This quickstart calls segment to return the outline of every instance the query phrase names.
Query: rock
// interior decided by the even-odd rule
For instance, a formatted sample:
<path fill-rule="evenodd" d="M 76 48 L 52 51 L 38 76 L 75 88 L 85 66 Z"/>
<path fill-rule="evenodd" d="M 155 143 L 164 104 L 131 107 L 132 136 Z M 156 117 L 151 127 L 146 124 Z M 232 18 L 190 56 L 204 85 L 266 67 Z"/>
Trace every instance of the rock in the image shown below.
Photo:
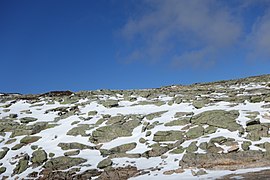
<path fill-rule="evenodd" d="M 252 143 L 249 141 L 244 141 L 241 146 L 244 151 L 246 151 L 250 149 L 249 147 Z"/>
<path fill-rule="evenodd" d="M 196 109 L 199 109 L 205 106 L 205 102 L 203 101 L 193 101 L 192 104 Z"/>
<path fill-rule="evenodd" d="M 26 123 L 33 122 L 37 120 L 37 118 L 29 117 L 23 117 L 25 118 L 21 118 L 20 121 L 22 123 Z"/>
<path fill-rule="evenodd" d="M 71 156 L 78 155 L 80 152 L 80 150 L 72 150 L 74 151 L 69 151 L 64 153 L 65 156 Z"/>
<path fill-rule="evenodd" d="M 174 118 L 183 118 L 185 116 L 192 116 L 195 114 L 192 112 L 176 112 L 174 116 Z"/>
<path fill-rule="evenodd" d="M 107 167 L 112 165 L 113 161 L 112 163 L 111 159 L 107 158 L 103 160 L 98 163 L 97 168 L 103 169 Z"/>
<path fill-rule="evenodd" d="M 72 143 L 59 143 L 58 146 L 61 147 L 62 150 L 79 149 L 79 150 L 88 149 L 95 149 L 91 146 L 75 142 L 70 142 Z"/>
<path fill-rule="evenodd" d="M 109 118 L 111 119 L 107 119 L 109 120 L 105 123 L 109 125 L 110 124 L 114 124 L 123 122 L 122 123 L 125 121 L 125 117 L 122 115 L 118 115 L 120 116 L 114 116 Z"/>
<path fill-rule="evenodd" d="M 104 107 L 109 108 L 118 107 L 119 105 L 117 100 L 105 100 L 107 101 L 102 101 L 101 103 Z"/>
<path fill-rule="evenodd" d="M 190 171 L 192 171 L 192 175 L 195 176 L 199 176 L 207 174 L 207 172 L 205 170 L 201 169 L 196 172 L 192 170 Z"/>
<path fill-rule="evenodd" d="M 9 150 L 10 149 L 6 147 L 2 147 L 2 150 L 0 152 L 0 160 L 3 159 Z"/>
<path fill-rule="evenodd" d="M 22 157 L 24 158 L 21 158 L 13 171 L 13 174 L 19 174 L 25 171 L 28 167 L 29 156 L 26 154 Z"/>
<path fill-rule="evenodd" d="M 143 138 L 140 138 L 139 141 L 140 143 L 144 144 L 147 140 Z"/>
<path fill-rule="evenodd" d="M 86 134 L 86 131 L 91 129 L 89 125 L 87 124 L 79 124 L 78 126 L 71 129 L 67 132 L 67 135 L 76 136 L 80 135 L 83 136 L 88 136 L 90 135 Z"/>
<path fill-rule="evenodd" d="M 20 143 L 25 144 L 29 144 L 37 141 L 42 137 L 38 136 L 26 136 L 20 140 Z"/>
<path fill-rule="evenodd" d="M 95 111 L 89 111 L 88 114 L 88 116 L 93 116 L 97 114 L 99 112 Z"/>
<path fill-rule="evenodd" d="M 10 139 L 8 140 L 7 140 L 5 144 L 11 144 L 15 142 L 17 140 L 15 139 Z"/>
<path fill-rule="evenodd" d="M 266 103 L 270 102 L 270 95 L 269 97 L 265 97 L 264 100 Z"/>
<path fill-rule="evenodd" d="M 217 128 L 213 126 L 207 126 L 209 127 L 205 128 L 204 132 L 206 133 L 204 134 L 211 134 L 216 132 L 217 130 Z"/>
<path fill-rule="evenodd" d="M 224 151 L 224 149 L 220 147 L 217 147 L 213 142 L 209 142 L 208 144 L 207 142 L 207 150 L 206 148 L 207 153 L 219 153 Z"/>
<path fill-rule="evenodd" d="M 185 172 L 185 170 L 181 168 L 177 168 L 176 170 L 175 168 L 175 173 L 180 174 Z"/>
<path fill-rule="evenodd" d="M 191 143 L 190 144 L 186 149 L 187 154 L 188 153 L 197 151 L 198 149 L 197 144 L 196 146 L 197 142 L 198 141 L 195 141 Z"/>
<path fill-rule="evenodd" d="M 32 163 L 37 165 L 38 166 L 42 164 L 46 161 L 47 161 L 47 153 L 43 150 L 37 150 L 33 152 L 32 155 L 31 161 Z"/>
<path fill-rule="evenodd" d="M 269 160 L 266 159 L 268 158 L 264 158 L 264 153 L 259 151 L 252 151 L 248 150 L 250 151 L 242 151 L 227 153 L 226 154 L 214 153 L 201 154 L 193 153 L 186 153 L 183 157 L 179 164 L 182 168 L 199 168 L 214 169 L 218 170 L 219 169 L 238 169 L 239 167 L 244 168 L 269 165 L 270 164 Z"/>
<path fill-rule="evenodd" d="M 161 117 L 164 113 L 168 112 L 166 111 L 161 111 L 159 112 L 151 113 L 145 116 L 147 120 L 153 120 L 155 118 Z"/>
<path fill-rule="evenodd" d="M 111 153 L 123 153 L 131 150 L 135 148 L 136 148 L 137 144 L 138 143 L 133 142 L 131 143 L 125 144 L 115 147 L 111 149 L 110 150 Z"/>
<path fill-rule="evenodd" d="M 182 119 L 174 120 L 164 124 L 166 126 L 182 126 L 186 125 L 190 123 L 190 119 L 192 118 L 180 118 Z"/>
<path fill-rule="evenodd" d="M 135 128 L 141 124 L 139 120 L 130 120 L 126 122 L 125 122 L 122 124 L 115 124 L 107 126 L 100 127 L 96 129 L 96 130 L 92 132 L 92 137 L 89 138 L 90 141 L 94 143 L 101 143 L 108 142 L 119 137 L 124 137 L 131 136 L 134 128 Z"/>
<path fill-rule="evenodd" d="M 0 175 L 4 173 L 5 173 L 6 169 L 6 167 L 0 167 Z"/>
<path fill-rule="evenodd" d="M 186 133 L 186 137 L 189 139 L 193 139 L 197 138 L 201 136 L 203 136 L 204 132 L 204 128 L 202 126 L 198 126 L 193 128 L 192 128 L 187 131 Z"/>
<path fill-rule="evenodd" d="M 251 103 L 258 103 L 262 101 L 262 100 L 261 96 L 252 96 L 250 100 Z"/>
<path fill-rule="evenodd" d="M 49 155 L 49 157 L 54 157 L 55 155 L 55 154 L 50 152 Z"/>
<path fill-rule="evenodd" d="M 98 178 L 100 180 L 126 180 L 131 178 L 132 177 L 136 177 L 134 176 L 138 175 L 139 171 L 137 168 L 138 167 L 128 166 L 127 167 L 123 167 L 111 168 L 105 169 Z"/>
<path fill-rule="evenodd" d="M 142 154 L 142 157 L 147 157 L 145 158 L 153 157 L 157 157 L 162 155 L 168 151 L 170 150 L 170 148 L 162 146 L 157 145 L 157 146 L 152 147 L 152 149 L 147 151 Z"/>
<path fill-rule="evenodd" d="M 86 162 L 88 160 L 86 160 L 82 158 L 63 156 L 61 156 L 59 157 L 53 158 L 45 163 L 44 168 L 54 170 L 64 170 L 74 166 L 76 166 Z"/>
<path fill-rule="evenodd" d="M 226 138 L 223 136 L 217 136 L 219 137 L 212 138 L 210 141 L 210 143 L 217 143 L 221 145 L 225 143 L 226 141 L 227 143 L 227 138 Z"/>
<path fill-rule="evenodd" d="M 235 152 L 239 150 L 239 146 L 238 145 L 234 145 L 230 147 L 227 151 L 228 153 Z"/>
<path fill-rule="evenodd" d="M 260 124 L 260 120 L 258 119 L 251 119 L 253 120 L 249 120 L 246 122 L 246 126 L 254 125 L 259 124 Z"/>
<path fill-rule="evenodd" d="M 173 130 L 169 131 L 159 131 L 154 134 L 153 142 L 154 141 L 159 142 L 168 141 L 172 141 L 184 139 L 183 132 L 181 131 L 176 131 Z"/>
<path fill-rule="evenodd" d="M 151 131 L 147 131 L 145 136 L 147 137 L 151 135 L 153 133 Z"/>
<path fill-rule="evenodd" d="M 166 175 L 171 175 L 176 171 L 174 170 L 166 170 L 168 171 L 164 171 L 163 174 Z"/>
<path fill-rule="evenodd" d="M 17 144 L 10 149 L 12 150 L 17 150 L 23 147 L 25 144 L 21 143 Z"/>
<path fill-rule="evenodd" d="M 16 114 L 9 114 L 9 118 L 10 118 L 14 119 L 18 117 L 18 115 Z"/>
<path fill-rule="evenodd" d="M 227 129 L 231 131 L 235 131 L 239 129 L 241 126 L 240 124 L 236 123 L 236 118 L 238 118 L 239 114 L 239 112 L 234 110 L 232 111 L 214 110 L 210 111 L 206 111 L 201 113 L 197 115 L 192 117 L 191 122 L 191 123 L 199 125 L 203 125 L 207 124 L 211 126 Z"/>
<path fill-rule="evenodd" d="M 32 145 L 31 148 L 33 150 L 35 150 L 39 147 L 36 145 Z"/>
<path fill-rule="evenodd" d="M 185 151 L 185 147 L 184 149 L 181 145 L 180 147 L 178 147 L 175 149 L 169 152 L 171 154 L 181 154 Z"/>

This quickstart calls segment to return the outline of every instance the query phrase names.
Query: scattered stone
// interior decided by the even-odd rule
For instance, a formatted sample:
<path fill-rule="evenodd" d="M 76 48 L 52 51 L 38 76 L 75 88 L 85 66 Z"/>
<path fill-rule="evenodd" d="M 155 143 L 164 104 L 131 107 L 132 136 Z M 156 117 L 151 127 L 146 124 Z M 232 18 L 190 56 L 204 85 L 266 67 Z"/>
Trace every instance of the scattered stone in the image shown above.
<path fill-rule="evenodd" d="M 38 136 L 26 136 L 20 140 L 20 143 L 25 144 L 29 144 L 37 141 L 42 137 Z"/>
<path fill-rule="evenodd" d="M 149 114 L 145 116 L 147 120 L 153 120 L 155 118 L 161 117 L 163 114 L 167 112 L 168 111 L 159 111 L 161 112 L 157 112 Z"/>
<path fill-rule="evenodd" d="M 74 166 L 76 166 L 86 162 L 88 160 L 86 160 L 82 158 L 63 156 L 58 157 L 54 158 L 53 158 L 48 161 L 45 163 L 44 168 L 54 170 L 64 170 Z"/>
<path fill-rule="evenodd" d="M 10 139 L 8 140 L 7 140 L 5 144 L 11 144 L 15 142 L 17 140 L 15 139 Z"/>
<path fill-rule="evenodd" d="M 9 118 L 10 118 L 14 119 L 18 117 L 18 115 L 16 114 L 9 114 Z"/>
<path fill-rule="evenodd" d="M 203 101 L 193 101 L 192 105 L 197 109 L 199 109 L 205 106 L 205 102 Z"/>
<path fill-rule="evenodd" d="M 94 143 L 101 143 L 108 142 L 119 137 L 124 137 L 131 136 L 134 128 L 135 128 L 141 124 L 139 120 L 130 120 L 126 122 L 125 122 L 122 124 L 115 124 L 107 126 L 100 127 L 96 129 L 96 130 L 92 132 L 92 137 L 89 138 L 90 141 Z"/>
<path fill-rule="evenodd" d="M 13 174 L 19 174 L 25 171 L 28 167 L 28 165 L 29 157 L 26 153 L 19 161 L 14 170 L 13 169 Z"/>
<path fill-rule="evenodd" d="M 6 147 L 2 147 L 2 150 L 0 152 L 0 160 L 3 159 L 9 150 L 10 149 Z"/>
<path fill-rule="evenodd" d="M 184 139 L 184 136 L 182 131 L 176 131 L 173 130 L 169 131 L 159 131 L 154 134 L 153 142 L 154 141 L 159 142 L 168 141 L 172 141 Z"/>
<path fill-rule="evenodd" d="M 32 155 L 31 161 L 32 163 L 37 165 L 38 166 L 42 164 L 46 161 L 47 161 L 47 153 L 43 150 L 37 150 L 33 152 Z"/>
<path fill-rule="evenodd" d="M 101 169 L 103 169 L 109 166 L 111 166 L 113 162 L 112 163 L 111 159 L 107 158 L 103 160 L 98 163 L 97 167 Z"/>
<path fill-rule="evenodd" d="M 80 152 L 80 150 L 72 150 L 74 151 L 69 151 L 64 153 L 65 156 L 71 156 L 78 155 Z"/>
<path fill-rule="evenodd" d="M 192 118 L 180 118 L 182 119 L 174 120 L 164 124 L 166 126 L 182 126 L 186 125 L 190 123 L 190 119 Z"/>
<path fill-rule="evenodd" d="M 20 121 L 22 123 L 26 123 L 33 122 L 37 120 L 37 118 L 29 117 L 23 117 L 25 118 L 21 118 Z"/>
<path fill-rule="evenodd" d="M 249 150 L 250 148 L 249 147 L 252 143 L 249 141 L 244 141 L 241 146 L 241 148 L 245 151 Z"/>
<path fill-rule="evenodd" d="M 191 122 L 191 123 L 200 125 L 199 124 L 203 125 L 207 124 L 211 126 L 227 129 L 231 131 L 235 131 L 239 129 L 242 126 L 236 122 L 236 118 L 238 118 L 239 114 L 239 112 L 234 110 L 232 111 L 217 110 L 213 110 L 211 111 L 206 111 L 201 113 L 197 115 L 192 117 Z"/>
<path fill-rule="evenodd" d="M 235 152 L 239 150 L 239 146 L 238 145 L 234 145 L 230 147 L 227 151 L 228 153 Z"/>
<path fill-rule="evenodd" d="M 91 129 L 91 127 L 87 124 L 79 124 L 78 126 L 71 129 L 67 132 L 67 135 L 76 136 L 80 135 L 83 136 L 89 136 L 86 132 L 86 131 Z"/>
<path fill-rule="evenodd" d="M 246 122 L 246 126 L 254 125 L 259 124 L 260 124 L 260 120 L 258 119 L 251 119 L 253 120 L 249 120 Z"/>
<path fill-rule="evenodd" d="M 88 114 L 88 116 L 93 116 L 97 114 L 99 112 L 95 111 L 89 111 Z"/>
<path fill-rule="evenodd" d="M 105 100 L 107 101 L 102 101 L 101 103 L 104 107 L 109 108 L 118 107 L 119 105 L 117 100 Z"/>
<path fill-rule="evenodd" d="M 163 174 L 166 175 L 171 175 L 176 171 L 174 170 L 166 170 L 168 171 L 164 171 Z"/>
<path fill-rule="evenodd" d="M 6 169 L 6 167 L 0 167 L 0 175 L 4 173 L 5 173 Z"/>
<path fill-rule="evenodd" d="M 186 137 L 189 139 L 194 139 L 204 135 L 204 128 L 202 126 L 199 126 L 192 128 L 187 131 L 186 133 Z"/>
<path fill-rule="evenodd" d="M 187 154 L 188 153 L 197 151 L 198 149 L 197 144 L 196 146 L 197 142 L 198 141 L 195 141 L 191 143 L 190 144 L 186 149 Z"/>
<path fill-rule="evenodd" d="M 23 147 L 25 144 L 21 143 L 17 144 L 10 149 L 12 150 L 17 150 Z"/>
<path fill-rule="evenodd" d="M 61 147 L 62 150 L 79 149 L 79 150 L 88 149 L 95 149 L 91 146 L 75 142 L 70 142 L 72 143 L 59 143 L 58 146 Z"/>

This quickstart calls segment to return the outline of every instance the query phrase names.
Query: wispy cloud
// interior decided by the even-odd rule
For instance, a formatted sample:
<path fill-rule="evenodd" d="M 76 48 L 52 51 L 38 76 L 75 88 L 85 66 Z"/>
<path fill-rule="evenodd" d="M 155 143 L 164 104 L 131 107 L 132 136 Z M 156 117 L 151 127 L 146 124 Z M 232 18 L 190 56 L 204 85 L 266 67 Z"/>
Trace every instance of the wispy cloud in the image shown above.
<path fill-rule="evenodd" d="M 262 17 L 257 17 L 259 18 L 254 25 L 252 32 L 248 34 L 244 30 L 244 21 L 241 15 L 238 11 L 243 11 L 243 8 L 247 8 L 253 5 L 254 1 L 249 0 L 244 3 L 237 1 L 237 8 L 231 6 L 226 1 L 208 0 L 170 0 L 166 1 L 160 0 L 148 0 L 144 2 L 149 7 L 148 10 L 136 17 L 131 19 L 121 28 L 121 34 L 128 45 L 121 55 L 124 59 L 130 62 L 135 61 L 141 61 L 154 62 L 166 59 L 170 65 L 181 67 L 188 66 L 197 67 L 214 65 L 219 56 L 231 49 L 237 47 L 246 48 L 243 42 L 247 42 L 250 44 L 249 48 L 254 50 L 249 56 L 257 56 L 260 54 L 264 54 L 270 57 L 270 16 L 268 12 Z M 260 0 L 260 3 L 265 3 L 265 0 Z"/>

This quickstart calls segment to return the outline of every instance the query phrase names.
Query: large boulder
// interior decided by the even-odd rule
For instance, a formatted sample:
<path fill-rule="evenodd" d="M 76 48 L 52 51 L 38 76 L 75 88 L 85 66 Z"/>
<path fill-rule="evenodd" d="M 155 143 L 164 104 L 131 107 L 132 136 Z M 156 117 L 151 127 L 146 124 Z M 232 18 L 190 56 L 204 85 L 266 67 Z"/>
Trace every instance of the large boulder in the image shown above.
<path fill-rule="evenodd" d="M 153 141 L 160 142 L 169 141 L 173 141 L 180 140 L 184 139 L 184 136 L 182 131 L 178 131 L 172 130 L 170 131 L 159 131 L 154 134 L 154 136 Z"/>
<path fill-rule="evenodd" d="M 58 146 L 61 147 L 62 150 L 79 149 L 79 150 L 88 149 L 95 149 L 91 146 L 75 142 L 70 142 L 72 143 L 59 143 Z"/>
<path fill-rule="evenodd" d="M 94 143 L 101 143 L 108 142 L 119 137 L 124 137 L 131 136 L 134 128 L 135 128 L 141 124 L 139 120 L 130 120 L 126 122 L 125 122 L 122 124 L 116 124 L 105 126 L 98 128 L 94 131 L 93 131 L 92 135 L 89 140 Z"/>
<path fill-rule="evenodd" d="M 76 166 L 86 162 L 88 160 L 81 158 L 64 156 L 60 156 L 60 157 L 53 158 L 45 163 L 44 168 L 54 170 L 64 170 L 74 166 Z"/>
<path fill-rule="evenodd" d="M 37 165 L 38 166 L 42 164 L 46 161 L 47 161 L 47 153 L 43 150 L 37 150 L 33 152 L 32 155 L 31 161 L 32 163 Z"/>
<path fill-rule="evenodd" d="M 203 127 L 199 125 L 200 126 L 194 127 L 190 129 L 186 132 L 186 136 L 188 139 L 192 139 L 197 138 L 203 135 L 204 133 L 204 129 Z"/>
<path fill-rule="evenodd" d="M 235 110 L 231 111 L 217 110 L 213 110 L 211 111 L 206 111 L 192 117 L 191 122 L 191 123 L 199 125 L 208 125 L 217 127 L 227 129 L 231 131 L 235 131 L 241 128 L 241 125 L 236 122 L 236 118 L 238 118 L 239 114 L 239 112 Z"/>
<path fill-rule="evenodd" d="M 113 161 L 112 163 L 111 159 L 107 158 L 105 159 L 104 159 L 98 163 L 97 167 L 101 169 L 105 168 L 112 165 Z"/>
<path fill-rule="evenodd" d="M 253 167 L 270 165 L 270 163 L 269 159 L 265 158 L 264 153 L 260 151 L 253 151 L 249 150 L 251 151 L 246 151 L 232 152 L 227 154 L 213 153 L 200 154 L 194 153 L 189 153 L 185 154 L 179 164 L 182 168 L 197 168 L 216 169 L 237 169 L 241 167 L 242 168 Z"/>
<path fill-rule="evenodd" d="M 3 159 L 9 150 L 9 148 L 5 147 L 4 146 L 0 152 L 0 160 Z"/>

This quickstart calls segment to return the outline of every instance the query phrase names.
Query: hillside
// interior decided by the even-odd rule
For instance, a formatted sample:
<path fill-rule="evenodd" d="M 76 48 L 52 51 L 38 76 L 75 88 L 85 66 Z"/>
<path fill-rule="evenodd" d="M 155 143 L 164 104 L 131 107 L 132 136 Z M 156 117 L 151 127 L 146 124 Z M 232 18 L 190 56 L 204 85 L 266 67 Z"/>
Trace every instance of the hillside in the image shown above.
<path fill-rule="evenodd" d="M 129 179 L 138 180 L 146 178 L 151 179 L 228 179 L 234 177 L 255 178 L 270 176 L 270 125 L 270 74 L 242 79 L 207 83 L 201 83 L 185 86 L 180 85 L 168 86 L 155 89 L 135 90 L 104 90 L 75 92 L 65 91 L 55 91 L 38 95 L 0 94 L 0 179 L 88 179 Z"/>

